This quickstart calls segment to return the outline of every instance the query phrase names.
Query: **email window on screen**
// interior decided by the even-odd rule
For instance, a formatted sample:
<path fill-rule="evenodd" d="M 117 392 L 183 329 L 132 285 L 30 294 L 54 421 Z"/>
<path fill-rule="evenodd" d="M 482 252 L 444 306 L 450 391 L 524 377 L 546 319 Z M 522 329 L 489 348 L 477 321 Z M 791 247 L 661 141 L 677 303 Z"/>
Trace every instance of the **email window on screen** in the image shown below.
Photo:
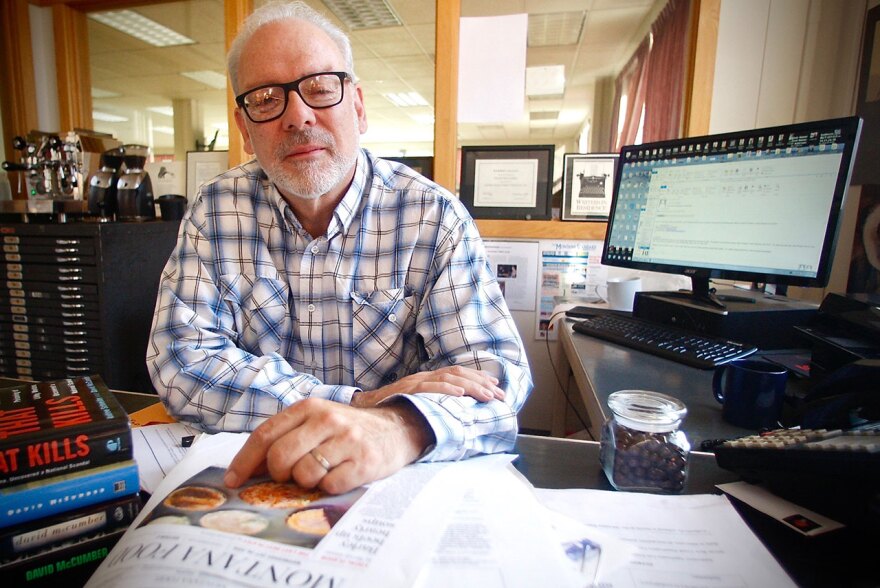
<path fill-rule="evenodd" d="M 637 182 L 645 192 L 640 205 L 633 246 L 633 260 L 677 264 L 689 266 L 752 270 L 762 268 L 792 275 L 814 275 L 817 268 L 842 154 L 838 150 L 793 156 L 775 155 L 770 152 L 726 155 L 702 162 L 654 162 L 646 181 Z"/>

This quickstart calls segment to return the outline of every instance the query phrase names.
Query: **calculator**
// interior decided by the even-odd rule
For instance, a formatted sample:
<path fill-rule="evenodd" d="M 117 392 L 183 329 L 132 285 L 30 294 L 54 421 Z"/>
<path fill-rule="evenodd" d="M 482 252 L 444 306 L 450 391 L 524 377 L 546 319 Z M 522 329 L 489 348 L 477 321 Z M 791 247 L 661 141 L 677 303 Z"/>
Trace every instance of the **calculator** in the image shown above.
<path fill-rule="evenodd" d="M 779 429 L 723 442 L 714 449 L 717 464 L 722 468 L 738 473 L 747 480 L 763 480 L 782 477 L 799 478 L 830 478 L 851 483 L 859 481 L 880 481 L 880 431 L 876 428 L 862 428 L 849 430 L 807 429 Z"/>

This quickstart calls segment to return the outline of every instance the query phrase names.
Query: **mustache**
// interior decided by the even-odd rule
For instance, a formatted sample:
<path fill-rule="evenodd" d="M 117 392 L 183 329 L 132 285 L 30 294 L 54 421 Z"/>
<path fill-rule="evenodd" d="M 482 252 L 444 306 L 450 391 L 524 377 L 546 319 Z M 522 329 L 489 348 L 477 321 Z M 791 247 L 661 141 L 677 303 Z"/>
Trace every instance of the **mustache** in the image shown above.
<path fill-rule="evenodd" d="M 283 157 L 293 147 L 309 144 L 316 144 L 329 149 L 334 150 L 336 145 L 332 134 L 321 129 L 313 129 L 315 128 L 301 131 L 291 131 L 284 135 L 281 141 L 276 148 L 276 156 Z"/>

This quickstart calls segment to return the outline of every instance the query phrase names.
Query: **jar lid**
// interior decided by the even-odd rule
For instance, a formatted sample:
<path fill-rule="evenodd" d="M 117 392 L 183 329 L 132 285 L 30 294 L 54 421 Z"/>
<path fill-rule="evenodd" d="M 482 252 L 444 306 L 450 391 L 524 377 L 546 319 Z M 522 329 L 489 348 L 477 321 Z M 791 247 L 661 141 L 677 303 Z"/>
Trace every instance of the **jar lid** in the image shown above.
<path fill-rule="evenodd" d="M 657 392 L 641 390 L 620 390 L 609 395 L 608 406 L 621 424 L 630 428 L 646 432 L 664 432 L 676 430 L 687 413 L 685 405 L 678 399 L 668 395 Z"/>

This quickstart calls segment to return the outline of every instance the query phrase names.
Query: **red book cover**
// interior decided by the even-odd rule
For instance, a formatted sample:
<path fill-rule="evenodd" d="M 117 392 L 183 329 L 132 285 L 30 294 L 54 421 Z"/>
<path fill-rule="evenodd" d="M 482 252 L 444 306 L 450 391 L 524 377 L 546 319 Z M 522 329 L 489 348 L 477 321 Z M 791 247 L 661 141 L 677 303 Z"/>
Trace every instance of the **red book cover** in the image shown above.
<path fill-rule="evenodd" d="M 98 375 L 92 375 L 52 381 L 23 384 L 0 389 L 0 488 L 26 483 L 132 458 L 131 428 L 128 415 Z"/>

